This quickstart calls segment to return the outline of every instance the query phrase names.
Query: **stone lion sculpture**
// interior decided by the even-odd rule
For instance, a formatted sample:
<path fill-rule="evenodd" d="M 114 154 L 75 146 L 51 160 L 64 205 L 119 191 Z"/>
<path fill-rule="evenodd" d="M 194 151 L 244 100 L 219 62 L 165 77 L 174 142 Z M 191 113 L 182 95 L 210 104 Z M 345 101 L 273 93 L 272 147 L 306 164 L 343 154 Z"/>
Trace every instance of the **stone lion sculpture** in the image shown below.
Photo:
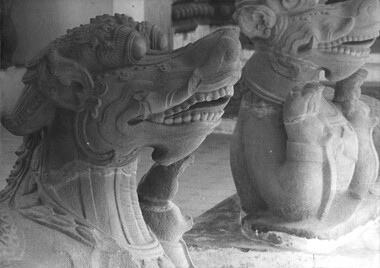
<path fill-rule="evenodd" d="M 23 144 L 17 152 L 18 159 L 7 181 L 8 185 L 0 194 L 0 264 L 4 267 L 193 267 L 181 235 L 192 226 L 191 217 L 183 217 L 177 206 L 170 201 L 176 193 L 178 185 L 177 178 L 191 161 L 191 154 L 220 121 L 224 107 L 233 93 L 232 85 L 240 78 L 239 60 L 240 48 L 237 31 L 230 29 L 220 30 L 186 47 L 173 51 L 167 50 L 167 39 L 158 27 L 146 22 L 136 22 L 130 17 L 117 14 L 95 17 L 90 23 L 71 30 L 51 43 L 27 64 L 23 80 L 25 87 L 13 111 L 1 117 L 3 126 L 15 135 L 24 137 Z M 147 146 L 154 148 L 153 159 L 157 162 L 141 182 L 137 194 L 136 168 L 139 149 Z"/>
<path fill-rule="evenodd" d="M 369 107 L 380 104 L 375 100 L 361 95 L 360 87 L 368 72 L 359 68 L 368 60 L 371 46 L 379 35 L 380 23 L 380 2 L 376 0 L 349 0 L 345 1 L 317 0 L 242 0 L 236 2 L 235 18 L 243 33 L 255 44 L 255 52 L 243 69 L 241 84 L 244 94 L 231 147 L 231 165 L 235 183 L 243 211 L 247 214 L 243 220 L 243 231 L 252 237 L 267 239 L 272 243 L 291 246 L 283 236 L 267 236 L 268 232 L 285 233 L 305 238 L 336 239 L 351 232 L 354 228 L 366 223 L 378 215 L 378 198 L 370 192 L 377 185 L 379 162 L 372 136 L 373 130 L 378 121 Z M 322 69 L 329 81 L 336 82 L 335 91 L 322 85 L 319 80 Z"/>

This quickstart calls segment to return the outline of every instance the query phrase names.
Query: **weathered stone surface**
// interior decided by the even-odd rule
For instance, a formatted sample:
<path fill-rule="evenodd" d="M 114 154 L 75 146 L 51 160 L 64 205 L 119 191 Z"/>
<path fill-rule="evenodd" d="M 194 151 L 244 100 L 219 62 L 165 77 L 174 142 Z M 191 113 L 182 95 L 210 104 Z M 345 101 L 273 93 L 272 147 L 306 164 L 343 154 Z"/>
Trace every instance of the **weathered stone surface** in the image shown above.
<path fill-rule="evenodd" d="M 255 45 L 255 52 L 244 68 L 241 83 L 243 98 L 231 147 L 231 166 L 242 209 L 248 215 L 242 220 L 244 233 L 254 238 L 257 232 L 279 231 L 306 238 L 337 239 L 376 217 L 379 213 L 378 179 L 379 161 L 375 146 L 379 147 L 378 111 L 379 101 L 366 97 L 361 98 L 361 86 L 367 74 L 361 67 L 366 61 L 371 46 L 379 35 L 380 23 L 380 2 L 375 0 L 321 1 L 296 0 L 292 1 L 267 1 L 237 0 L 235 17 L 242 31 Z M 323 69 L 329 81 L 336 82 L 334 94 L 319 83 L 320 73 Z"/>
<path fill-rule="evenodd" d="M 188 163 L 187 156 L 194 151 L 219 122 L 224 108 L 233 92 L 232 85 L 240 78 L 239 61 L 240 46 L 237 40 L 238 33 L 232 29 L 221 30 L 182 49 L 171 51 L 166 50 L 167 41 L 161 30 L 146 22 L 139 23 L 124 15 L 95 17 L 90 23 L 74 29 L 51 43 L 30 61 L 23 79 L 25 87 L 14 110 L 2 117 L 2 125 L 15 135 L 24 136 L 24 141 L 17 153 L 18 159 L 7 181 L 8 185 L 0 194 L 0 261 L 2 266 L 21 267 L 193 267 L 181 237 L 185 229 L 181 225 L 183 217 L 178 208 L 170 202 L 177 189 L 177 179 Z M 157 162 L 140 185 L 138 196 L 136 178 L 137 157 L 141 147 L 154 147 L 152 158 Z M 173 211 L 173 218 L 164 218 Z M 140 198 L 142 203 L 144 213 L 140 210 Z M 167 224 L 173 228 L 161 228 Z"/>
<path fill-rule="evenodd" d="M 351 234 L 354 238 L 349 244 L 343 245 L 332 240 L 308 239 L 292 236 L 287 236 L 287 242 L 282 244 L 277 243 L 279 238 L 279 232 L 257 233 L 256 239 L 253 235 L 249 238 L 241 232 L 240 223 L 241 209 L 238 195 L 233 195 L 193 220 L 195 223 L 192 229 L 183 236 L 189 247 L 189 251 L 197 267 L 272 267 L 290 268 L 299 267 L 350 268 L 361 267 L 370 268 L 379 266 L 380 256 L 379 250 L 380 242 L 378 238 L 380 234 L 379 218 L 375 221 L 369 222 L 365 228 L 359 227 Z M 284 245 L 287 243 L 298 243 L 298 246 L 302 246 L 301 251 L 294 250 L 294 245 Z M 265 243 L 260 236 L 266 236 Z"/>
<path fill-rule="evenodd" d="M 209 247 L 235 248 L 243 250 L 250 249 L 254 249 L 261 250 L 265 249 L 265 246 L 261 247 L 251 243 L 253 242 L 249 238 L 245 237 L 241 231 L 240 216 L 241 207 L 238 196 L 234 195 L 218 204 L 195 219 L 195 223 L 192 229 L 185 234 L 184 237 L 185 241 L 191 246 L 197 246 L 206 245 Z"/>

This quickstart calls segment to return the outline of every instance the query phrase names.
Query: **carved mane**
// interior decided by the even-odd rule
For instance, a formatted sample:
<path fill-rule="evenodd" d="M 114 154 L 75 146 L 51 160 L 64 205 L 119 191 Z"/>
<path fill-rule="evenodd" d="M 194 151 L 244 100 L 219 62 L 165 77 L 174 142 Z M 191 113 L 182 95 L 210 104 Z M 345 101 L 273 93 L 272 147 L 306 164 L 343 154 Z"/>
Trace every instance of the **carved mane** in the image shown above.
<path fill-rule="evenodd" d="M 13 111 L 2 116 L 2 125 L 14 135 L 23 136 L 39 130 L 43 127 L 49 125 L 52 121 L 56 107 L 60 106 L 77 112 L 88 110 L 96 117 L 96 106 L 101 104 L 96 97 L 96 90 L 103 90 L 96 87 L 93 78 L 100 73 L 115 68 L 125 66 L 132 66 L 150 50 L 161 50 L 167 48 L 167 40 L 165 35 L 158 27 L 147 22 L 136 23 L 132 18 L 125 15 L 115 14 L 115 16 L 105 15 L 91 19 L 90 23 L 67 31 L 67 34 L 53 41 L 25 65 L 27 70 L 22 79 L 25 85 L 24 89 Z M 63 88 L 56 88 L 57 80 L 67 86 L 71 84 L 78 87 L 77 91 L 83 91 L 75 93 L 78 104 L 74 107 L 59 97 L 74 93 L 63 92 Z M 59 79 L 52 79 L 51 72 Z M 96 102 L 95 107 L 90 107 L 92 102 Z"/>

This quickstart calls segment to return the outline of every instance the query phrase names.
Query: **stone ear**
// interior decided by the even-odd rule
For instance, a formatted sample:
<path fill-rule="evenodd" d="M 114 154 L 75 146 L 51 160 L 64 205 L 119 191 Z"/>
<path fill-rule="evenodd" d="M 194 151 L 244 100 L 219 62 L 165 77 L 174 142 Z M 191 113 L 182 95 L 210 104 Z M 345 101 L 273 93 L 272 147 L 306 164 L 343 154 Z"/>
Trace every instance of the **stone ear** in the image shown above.
<path fill-rule="evenodd" d="M 47 56 L 47 61 L 40 68 L 39 72 L 41 80 L 39 88 L 52 100 L 59 106 L 69 110 L 79 112 L 85 109 L 86 101 L 93 95 L 94 83 L 92 77 L 85 67 L 76 61 L 62 56 L 56 51 L 52 51 Z"/>
<path fill-rule="evenodd" d="M 272 28 L 275 24 L 276 20 L 276 15 L 269 7 L 262 5 L 252 6 L 244 7 L 240 9 L 236 12 L 234 16 L 240 27 L 243 33 L 250 39 L 255 38 L 260 38 L 267 39 L 270 37 Z"/>

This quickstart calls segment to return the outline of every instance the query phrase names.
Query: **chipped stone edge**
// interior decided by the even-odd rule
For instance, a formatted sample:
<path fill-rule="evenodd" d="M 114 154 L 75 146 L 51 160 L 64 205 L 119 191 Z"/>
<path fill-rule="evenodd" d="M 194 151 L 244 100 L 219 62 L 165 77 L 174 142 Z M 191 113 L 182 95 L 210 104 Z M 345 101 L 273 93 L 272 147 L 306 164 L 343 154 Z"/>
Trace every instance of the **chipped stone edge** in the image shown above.
<path fill-rule="evenodd" d="M 223 118 L 221 122 L 218 126 L 214 128 L 213 133 L 214 134 L 219 134 L 232 135 L 236 126 L 237 118 L 229 119 L 231 118 Z"/>
<path fill-rule="evenodd" d="M 291 235 L 281 232 L 273 232 L 253 234 L 248 234 L 243 231 L 244 235 L 251 240 L 259 242 L 270 241 L 272 236 L 274 235 L 282 239 L 281 245 L 274 244 L 270 243 L 274 247 L 279 249 L 298 250 L 305 252 L 317 254 L 321 254 L 330 253 L 342 246 L 359 237 L 368 230 L 374 228 L 378 228 L 380 223 L 380 217 L 375 218 L 377 219 L 372 220 L 367 223 L 356 228 L 349 233 L 338 238 L 334 240 L 308 239 Z"/>

